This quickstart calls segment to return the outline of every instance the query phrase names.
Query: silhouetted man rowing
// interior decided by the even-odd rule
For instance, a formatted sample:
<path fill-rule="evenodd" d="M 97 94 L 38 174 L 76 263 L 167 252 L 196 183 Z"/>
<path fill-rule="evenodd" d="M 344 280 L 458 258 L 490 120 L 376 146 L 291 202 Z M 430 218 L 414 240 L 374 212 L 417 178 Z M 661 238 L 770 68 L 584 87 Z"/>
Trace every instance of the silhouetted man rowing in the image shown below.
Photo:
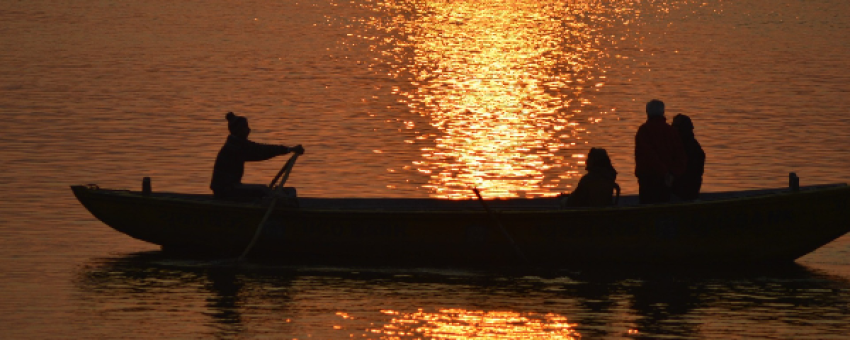
<path fill-rule="evenodd" d="M 244 162 L 249 161 L 261 161 L 292 152 L 304 153 L 304 148 L 300 145 L 289 147 L 281 145 L 273 145 L 257 143 L 246 139 L 251 131 L 246 118 L 227 112 L 226 117 L 230 134 L 218 154 L 215 163 L 210 187 L 217 198 L 240 200 L 250 200 L 265 196 L 270 190 L 267 186 L 259 184 L 245 184 L 241 183 L 244 170 Z"/>

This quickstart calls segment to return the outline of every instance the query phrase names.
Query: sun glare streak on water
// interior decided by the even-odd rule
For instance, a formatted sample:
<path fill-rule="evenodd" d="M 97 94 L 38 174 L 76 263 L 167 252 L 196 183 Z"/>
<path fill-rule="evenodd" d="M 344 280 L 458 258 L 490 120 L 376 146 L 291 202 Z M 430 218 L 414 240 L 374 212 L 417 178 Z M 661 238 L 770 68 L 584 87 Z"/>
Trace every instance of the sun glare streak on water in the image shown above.
<path fill-rule="evenodd" d="M 414 131 L 421 155 L 408 169 L 428 177 L 426 187 L 432 197 L 458 199 L 475 197 L 470 188 L 478 187 L 486 197 L 530 197 L 553 196 L 568 188 L 580 172 L 591 125 L 599 123 L 616 108 L 595 106 L 595 93 L 604 88 L 611 59 L 627 58 L 611 52 L 620 42 L 635 43 L 628 26 L 641 16 L 633 1 L 496 1 L 383 1 L 364 5 L 375 15 L 360 19 L 358 24 L 366 27 L 357 37 L 379 55 L 371 65 L 406 84 L 393 87 L 393 91 L 414 115 L 425 117 L 429 127 L 422 129 L 413 120 L 405 122 L 404 129 Z M 615 35 L 608 31 L 613 26 L 626 26 Z"/>
<path fill-rule="evenodd" d="M 561 339 L 565 340 L 578 338 L 582 336 L 572 329 L 574 325 L 567 323 L 567 318 L 551 313 L 543 315 L 537 315 L 533 313 L 526 315 L 510 311 L 477 311 L 461 309 L 444 309 L 437 312 L 426 312 L 421 310 L 411 313 L 407 313 L 391 310 L 385 310 L 381 312 L 393 317 L 390 322 L 379 328 L 368 329 L 369 332 L 385 335 L 391 338 L 408 335 L 423 336 L 434 339 L 448 339 L 452 340 L 467 339 L 545 339 L 550 340 Z"/>

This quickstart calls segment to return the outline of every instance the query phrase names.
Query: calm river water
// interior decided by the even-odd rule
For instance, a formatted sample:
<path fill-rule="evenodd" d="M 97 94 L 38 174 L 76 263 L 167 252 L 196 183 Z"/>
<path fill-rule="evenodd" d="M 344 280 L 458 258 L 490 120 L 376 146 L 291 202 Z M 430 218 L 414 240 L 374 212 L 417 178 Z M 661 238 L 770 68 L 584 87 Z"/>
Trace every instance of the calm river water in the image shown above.
<path fill-rule="evenodd" d="M 844 339 L 850 332 L 850 236 L 845 236 L 786 267 L 733 272 L 718 270 L 604 269 L 517 273 L 453 269 L 335 268 L 250 266 L 237 274 L 162 256 L 155 246 L 123 236 L 93 218 L 72 196 L 68 185 L 93 183 L 112 188 L 140 188 L 142 176 L 152 177 L 154 190 L 206 193 L 214 157 L 226 136 L 225 112 L 233 111 L 250 117 L 254 141 L 304 145 L 307 150 L 289 180 L 301 196 L 470 198 L 473 185 L 489 197 L 537 197 L 569 191 L 583 172 L 583 158 L 591 146 L 609 149 L 625 193 L 636 193 L 632 153 L 634 134 L 644 119 L 643 103 L 655 97 L 666 101 L 669 115 L 689 114 L 708 157 L 704 190 L 717 191 L 786 186 L 789 171 L 798 173 L 803 184 L 850 182 L 850 2 L 839 0 L 289 0 L 204 1 L 30 0 L 0 2 L 0 163 L 0 339 L 199 338 L 244 339 L 567 339 L 676 338 Z M 266 183 L 285 160 L 277 159 L 248 166 L 245 182 Z"/>

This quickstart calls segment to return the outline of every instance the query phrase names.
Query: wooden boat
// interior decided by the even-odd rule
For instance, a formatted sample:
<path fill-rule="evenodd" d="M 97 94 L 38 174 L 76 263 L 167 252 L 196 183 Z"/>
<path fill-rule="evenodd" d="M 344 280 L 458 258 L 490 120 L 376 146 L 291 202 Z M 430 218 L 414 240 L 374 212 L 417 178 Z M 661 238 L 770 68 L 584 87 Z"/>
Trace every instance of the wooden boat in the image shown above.
<path fill-rule="evenodd" d="M 297 198 L 298 207 L 284 204 L 274 208 L 251 252 L 251 258 L 293 263 L 303 262 L 380 263 L 410 265 L 418 264 L 491 265 L 510 263 L 544 266 L 564 266 L 580 264 L 743 264 L 791 262 L 850 231 L 850 187 L 844 184 L 818 186 L 701 194 L 699 201 L 640 206 L 634 196 L 624 196 L 617 207 L 597 208 L 562 208 L 557 198 L 488 200 L 492 215 L 482 208 L 481 202 L 472 200 L 407 199 L 385 198 Z M 241 203 L 218 200 L 206 195 L 110 190 L 89 186 L 72 186 L 73 193 L 93 215 L 111 227 L 132 237 L 162 246 L 165 251 L 175 250 L 235 256 L 247 247 L 268 208 L 267 203 Z M 512 247 L 512 241 L 526 260 L 522 261 Z M 499 223 L 508 234 L 500 233 Z"/>

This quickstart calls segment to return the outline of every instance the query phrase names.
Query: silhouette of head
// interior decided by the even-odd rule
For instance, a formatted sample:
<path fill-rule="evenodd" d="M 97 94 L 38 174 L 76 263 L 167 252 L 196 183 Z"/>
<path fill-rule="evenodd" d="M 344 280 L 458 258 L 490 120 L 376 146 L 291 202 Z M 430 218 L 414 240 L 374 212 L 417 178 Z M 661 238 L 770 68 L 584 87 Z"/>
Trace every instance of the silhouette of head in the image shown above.
<path fill-rule="evenodd" d="M 674 117 L 671 125 L 676 129 L 685 131 L 688 130 L 693 130 L 694 126 L 691 119 L 685 115 L 679 114 Z"/>
<path fill-rule="evenodd" d="M 235 115 L 233 112 L 228 112 L 225 117 L 228 122 L 228 128 L 231 134 L 243 138 L 247 138 L 251 131 L 248 124 L 247 118 L 240 116 Z"/>
<path fill-rule="evenodd" d="M 613 170 L 613 166 L 611 162 L 610 158 L 605 149 L 599 148 L 592 148 L 588 154 L 586 164 L 586 170 L 590 171 L 599 170 L 604 170 L 608 169 Z"/>
<path fill-rule="evenodd" d="M 665 105 L 661 100 L 653 99 L 646 104 L 646 112 L 649 117 L 658 116 L 663 116 L 665 112 Z"/>

